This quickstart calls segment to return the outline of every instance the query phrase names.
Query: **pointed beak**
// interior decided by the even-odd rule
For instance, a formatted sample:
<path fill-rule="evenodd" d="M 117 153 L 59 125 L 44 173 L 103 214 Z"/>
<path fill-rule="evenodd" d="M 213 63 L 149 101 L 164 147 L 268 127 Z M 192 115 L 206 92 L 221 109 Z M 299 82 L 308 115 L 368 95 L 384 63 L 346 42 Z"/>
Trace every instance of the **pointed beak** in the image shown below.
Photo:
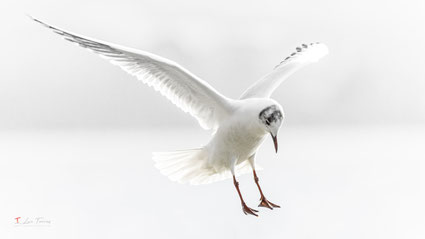
<path fill-rule="evenodd" d="M 277 136 L 273 136 L 273 134 L 269 134 L 271 135 L 273 140 L 276 153 L 278 152 L 278 145 Z"/>

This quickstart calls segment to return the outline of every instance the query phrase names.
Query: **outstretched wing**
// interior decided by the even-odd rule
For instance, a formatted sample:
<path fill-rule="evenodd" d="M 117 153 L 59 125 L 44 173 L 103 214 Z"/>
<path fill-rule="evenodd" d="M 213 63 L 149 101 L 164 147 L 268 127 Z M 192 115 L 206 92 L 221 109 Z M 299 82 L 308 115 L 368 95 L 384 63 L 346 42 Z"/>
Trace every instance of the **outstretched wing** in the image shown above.
<path fill-rule="evenodd" d="M 317 61 L 321 58 L 328 54 L 328 50 L 327 46 L 321 43 L 313 43 L 309 44 L 302 44 L 302 46 L 296 48 L 296 52 L 293 53 L 284 60 L 278 65 L 277 65 L 273 71 L 262 78 L 249 87 L 241 96 L 240 99 L 253 98 L 269 98 L 276 88 L 287 78 L 293 73 L 304 66 Z"/>
<path fill-rule="evenodd" d="M 144 83 L 158 91 L 173 103 L 184 111 L 189 113 L 196 118 L 203 129 L 217 129 L 221 121 L 228 115 L 232 108 L 232 100 L 222 95 L 206 82 L 200 79 L 176 63 L 156 55 L 146 52 L 104 42 L 68 32 L 46 24 L 36 19 L 32 19 L 50 29 L 54 32 L 62 36 L 67 40 L 92 51 L 107 59 L 113 64 L 117 65 L 130 74 L 135 76 Z"/>

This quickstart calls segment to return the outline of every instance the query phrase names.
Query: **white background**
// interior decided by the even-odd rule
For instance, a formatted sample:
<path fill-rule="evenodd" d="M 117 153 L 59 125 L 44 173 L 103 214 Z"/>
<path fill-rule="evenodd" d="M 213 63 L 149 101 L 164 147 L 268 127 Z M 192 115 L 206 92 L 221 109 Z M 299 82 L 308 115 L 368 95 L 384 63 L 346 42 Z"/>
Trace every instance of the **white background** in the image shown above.
<path fill-rule="evenodd" d="M 423 145 L 425 138 L 425 83 L 424 52 L 425 32 L 424 21 L 425 3 L 421 1 L 199 1 L 2 1 L 0 9 L 1 43 L 0 102 L 0 238 L 121 238 L 125 237 L 178 238 L 362 238 L 425 238 L 425 207 Z M 269 211 L 262 208 L 259 219 L 243 215 L 231 181 L 196 187 L 172 183 L 154 168 L 150 152 L 192 148 L 208 142 L 209 134 L 201 130 L 194 119 L 182 112 L 157 93 L 97 56 L 65 41 L 26 18 L 26 13 L 49 23 L 80 34 L 152 52 L 178 62 L 228 96 L 236 98 L 253 82 L 268 72 L 300 44 L 319 41 L 328 44 L 331 53 L 326 58 L 296 73 L 277 90 L 273 97 L 284 106 L 287 121 L 280 134 L 281 152 L 276 156 L 269 140 L 259 151 L 259 163 L 266 169 L 260 173 L 261 183 L 270 200 L 284 207 L 279 210 Z M 50 227 L 15 227 L 13 217 L 41 217 L 53 220 Z M 250 176 L 243 176 L 240 186 L 249 206 L 256 207 L 258 194 Z"/>

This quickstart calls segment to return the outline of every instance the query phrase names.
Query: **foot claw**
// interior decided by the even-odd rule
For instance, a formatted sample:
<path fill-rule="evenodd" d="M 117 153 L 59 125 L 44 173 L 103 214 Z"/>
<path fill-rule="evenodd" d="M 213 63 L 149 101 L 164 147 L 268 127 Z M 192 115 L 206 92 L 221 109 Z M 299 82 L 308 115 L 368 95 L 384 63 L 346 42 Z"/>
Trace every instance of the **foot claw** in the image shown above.
<path fill-rule="evenodd" d="M 257 217 L 259 216 L 255 213 L 259 211 L 248 207 L 246 204 L 242 204 L 242 208 L 245 215 L 250 214 L 255 216 Z"/>
<path fill-rule="evenodd" d="M 266 207 L 272 210 L 274 209 L 272 208 L 280 208 L 280 206 L 273 203 L 272 203 L 265 198 L 261 198 L 260 201 L 261 201 L 259 205 L 257 206 L 262 207 Z"/>
<path fill-rule="evenodd" d="M 280 208 L 280 206 L 276 204 L 272 203 L 269 201 L 267 202 L 274 208 Z"/>
<path fill-rule="evenodd" d="M 255 212 L 259 212 L 260 211 L 250 208 L 251 210 Z"/>

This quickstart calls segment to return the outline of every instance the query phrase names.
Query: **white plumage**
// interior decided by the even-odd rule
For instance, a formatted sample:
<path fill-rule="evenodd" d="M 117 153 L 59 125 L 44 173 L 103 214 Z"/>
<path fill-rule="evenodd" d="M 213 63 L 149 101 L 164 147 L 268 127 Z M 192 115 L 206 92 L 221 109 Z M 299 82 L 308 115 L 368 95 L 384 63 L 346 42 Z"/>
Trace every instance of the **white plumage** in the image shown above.
<path fill-rule="evenodd" d="M 288 77 L 293 73 L 299 69 L 311 63 L 317 62 L 321 58 L 328 54 L 328 49 L 326 45 L 316 42 L 318 43 L 302 44 L 301 46 L 296 48 L 296 52 L 293 53 L 284 60 L 278 65 L 277 65 L 273 71 L 266 75 L 250 87 L 242 94 L 241 99 L 254 98 L 252 97 L 265 98 L 269 98 L 276 88 Z"/>
<path fill-rule="evenodd" d="M 245 213 L 255 214 L 256 210 L 247 208 L 241 196 L 235 176 L 254 170 L 254 176 L 262 197 L 262 202 L 259 206 L 274 207 L 279 207 L 266 200 L 260 188 L 256 173 L 255 154 L 258 148 L 264 140 L 267 133 L 272 134 L 277 152 L 277 134 L 283 120 L 283 109 L 277 102 L 269 98 L 276 88 L 290 75 L 307 64 L 317 61 L 328 53 L 327 47 L 320 43 L 303 44 L 293 53 L 283 61 L 271 72 L 255 83 L 245 91 L 239 99 L 231 99 L 222 95 L 206 82 L 200 79 L 176 63 L 169 60 L 153 54 L 93 39 L 68 32 L 33 19 L 62 36 L 67 40 L 77 44 L 98 54 L 158 91 L 178 107 L 195 117 L 204 129 L 211 129 L 214 133 L 211 141 L 202 148 L 170 152 L 154 153 L 153 158 L 156 162 L 156 167 L 171 179 L 182 183 L 199 184 L 209 183 L 225 179 L 233 176 Z"/>
<path fill-rule="evenodd" d="M 34 20 L 42 24 L 68 40 L 96 53 L 118 66 L 144 83 L 158 91 L 179 108 L 195 117 L 204 129 L 216 129 L 221 121 L 231 111 L 231 99 L 225 97 L 219 93 L 206 82 L 198 78 L 176 63 L 156 55 L 150 53 L 113 44 L 64 31 L 35 19 Z"/>

